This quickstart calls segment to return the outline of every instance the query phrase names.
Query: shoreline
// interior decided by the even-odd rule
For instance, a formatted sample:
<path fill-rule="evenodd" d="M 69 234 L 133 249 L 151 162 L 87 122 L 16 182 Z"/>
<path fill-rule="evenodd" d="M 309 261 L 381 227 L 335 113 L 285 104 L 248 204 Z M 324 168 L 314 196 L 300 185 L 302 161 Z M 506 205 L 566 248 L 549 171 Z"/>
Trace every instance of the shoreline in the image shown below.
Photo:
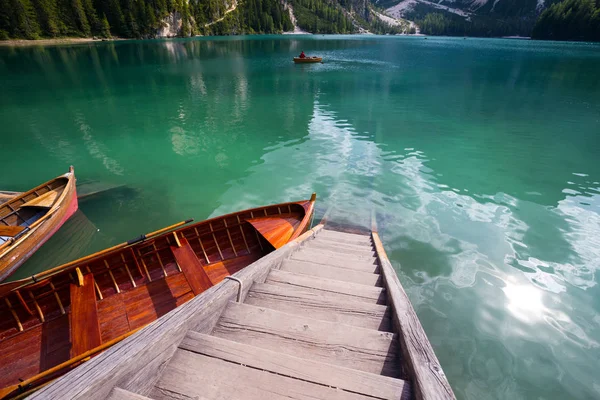
<path fill-rule="evenodd" d="M 85 38 L 54 38 L 50 39 L 14 39 L 4 40 L 0 41 L 0 47 L 19 47 L 34 46 L 39 45 L 41 46 L 70 44 L 81 44 L 95 42 L 109 42 L 121 40 L 125 40 L 120 38 L 103 39 Z"/>

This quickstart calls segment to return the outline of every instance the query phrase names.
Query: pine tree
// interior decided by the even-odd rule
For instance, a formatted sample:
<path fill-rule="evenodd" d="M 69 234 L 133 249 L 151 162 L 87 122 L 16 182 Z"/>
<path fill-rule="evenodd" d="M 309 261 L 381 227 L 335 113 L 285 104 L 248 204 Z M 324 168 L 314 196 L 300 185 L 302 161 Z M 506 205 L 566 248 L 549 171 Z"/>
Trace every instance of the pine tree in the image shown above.
<path fill-rule="evenodd" d="M 29 0 L 11 0 L 11 6 L 14 14 L 11 17 L 11 22 L 14 26 L 13 33 L 15 37 L 20 37 L 30 39 L 35 39 L 39 38 L 40 30 L 37 20 L 37 16 L 33 7 Z"/>
<path fill-rule="evenodd" d="M 74 17 L 77 30 L 85 36 L 91 36 L 91 29 L 81 2 L 81 0 L 71 0 L 72 10 Z"/>
<path fill-rule="evenodd" d="M 104 38 L 111 38 L 110 27 L 109 23 L 107 19 L 106 15 L 103 14 L 103 17 L 101 21 L 100 26 L 99 35 Z"/>

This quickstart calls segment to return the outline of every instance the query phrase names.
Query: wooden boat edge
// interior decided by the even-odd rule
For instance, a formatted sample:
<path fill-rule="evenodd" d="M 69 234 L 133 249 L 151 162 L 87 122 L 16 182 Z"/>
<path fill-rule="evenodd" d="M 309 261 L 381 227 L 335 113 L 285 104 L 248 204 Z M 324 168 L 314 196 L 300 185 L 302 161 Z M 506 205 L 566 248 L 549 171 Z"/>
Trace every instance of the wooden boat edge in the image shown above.
<path fill-rule="evenodd" d="M 36 226 L 4 248 L 0 248 L 0 283 L 9 276 L 29 258 L 31 254 L 15 262 L 8 262 L 4 267 L 1 260 L 10 256 L 10 253 L 14 251 L 44 227 L 48 225 L 47 222 L 54 220 L 54 224 L 59 224 L 54 230 L 50 227 L 50 232 L 45 236 L 40 238 L 40 242 L 31 248 L 30 253 L 34 253 L 42 245 L 61 227 L 77 208 L 77 204 L 74 205 L 75 210 L 70 215 L 64 216 L 69 213 L 68 206 L 62 214 L 60 208 L 71 205 L 64 204 L 71 198 L 77 203 L 76 183 L 76 178 L 73 166 L 70 166 L 69 172 L 52 179 L 16 196 L 6 203 L 9 203 L 22 198 L 58 180 L 68 179 L 61 194 L 44 216 L 39 220 L 35 222 Z M 66 218 L 57 220 L 53 217 L 59 215 Z"/>

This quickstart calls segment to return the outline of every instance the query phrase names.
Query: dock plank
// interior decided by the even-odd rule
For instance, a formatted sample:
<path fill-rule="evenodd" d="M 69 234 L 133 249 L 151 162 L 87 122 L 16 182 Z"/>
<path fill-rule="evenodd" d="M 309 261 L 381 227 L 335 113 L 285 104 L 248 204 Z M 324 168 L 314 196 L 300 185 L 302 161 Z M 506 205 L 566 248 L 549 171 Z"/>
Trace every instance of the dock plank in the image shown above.
<path fill-rule="evenodd" d="M 386 300 L 385 289 L 378 287 L 346 282 L 323 278 L 319 278 L 280 270 L 272 270 L 269 274 L 266 281 L 268 283 L 293 286 L 301 288 L 309 288 L 321 291 L 325 293 L 335 293 L 346 296 L 354 300 L 364 301 L 369 303 L 384 304 Z"/>
<path fill-rule="evenodd" d="M 372 273 L 378 273 L 379 267 L 375 258 L 369 261 L 363 260 L 355 260 L 337 257 L 332 254 L 317 254 L 306 251 L 299 251 L 291 255 L 291 259 L 295 260 L 306 261 L 318 264 L 326 265 Z"/>
<path fill-rule="evenodd" d="M 308 245 L 299 251 L 298 254 L 302 253 L 311 255 L 317 257 L 331 257 L 342 260 L 346 261 L 350 261 L 357 262 L 355 261 L 365 262 L 370 264 L 374 264 L 377 260 L 374 254 L 367 254 L 345 253 L 328 249 L 319 248 Z"/>
<path fill-rule="evenodd" d="M 324 240 L 315 240 L 305 246 L 305 248 L 320 249 L 338 253 L 347 254 L 354 254 L 368 256 L 375 256 L 376 254 L 374 248 L 366 246 L 358 246 L 343 244 L 345 243 L 332 242 Z"/>
<path fill-rule="evenodd" d="M 323 229 L 320 233 L 318 238 L 324 238 L 337 241 L 341 243 L 355 244 L 362 245 L 367 245 L 372 246 L 371 236 L 365 235 L 354 234 Z"/>
<path fill-rule="evenodd" d="M 185 350 L 178 349 L 150 395 L 157 400 L 172 400 L 186 398 L 194 399 L 201 398 L 209 400 L 237 399 L 258 400 L 270 399 L 279 400 L 308 400 L 323 399 L 348 400 L 373 399 L 369 397 L 316 384 L 252 368 Z"/>
<path fill-rule="evenodd" d="M 381 275 L 372 273 L 319 264 L 314 264 L 306 261 L 294 260 L 285 260 L 281 266 L 281 270 L 307 275 L 331 279 L 341 281 L 355 283 L 372 286 L 382 286 L 382 279 Z"/>
<path fill-rule="evenodd" d="M 112 391 L 110 395 L 107 400 L 153 400 L 149 398 L 117 387 L 115 387 Z"/>
<path fill-rule="evenodd" d="M 230 302 L 213 331 L 212 335 L 242 343 L 291 355 L 302 354 L 303 358 L 387 376 L 400 377 L 401 369 L 399 364 L 397 335 L 390 333 L 355 327 L 343 324 L 327 322 L 289 314 L 265 308 Z"/>
<path fill-rule="evenodd" d="M 306 359 L 231 341 L 221 338 L 190 331 L 180 344 L 180 348 L 200 354 L 294 378 L 374 397 L 378 399 L 410 399 L 410 384 L 402 380 L 383 376 Z"/>
<path fill-rule="evenodd" d="M 302 288 L 285 287 L 278 285 L 255 283 L 248 294 L 245 303 L 272 309 L 290 314 L 298 315 L 320 320 L 339 323 L 388 332 L 392 332 L 389 307 L 360 301 L 350 301 L 345 297 L 340 298 L 330 294 L 324 294 L 318 291 Z"/>

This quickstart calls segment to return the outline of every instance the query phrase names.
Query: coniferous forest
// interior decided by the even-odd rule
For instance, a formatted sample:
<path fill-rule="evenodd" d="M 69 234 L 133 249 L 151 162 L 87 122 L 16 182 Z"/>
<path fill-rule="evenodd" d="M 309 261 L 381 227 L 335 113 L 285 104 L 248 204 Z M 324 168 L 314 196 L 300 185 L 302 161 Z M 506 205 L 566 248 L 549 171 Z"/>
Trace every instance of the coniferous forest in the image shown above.
<path fill-rule="evenodd" d="M 535 26 L 532 33 L 532 38 L 536 39 L 555 40 L 599 41 L 600 41 L 600 0 L 566 0 L 559 3 L 553 4 L 542 13 Z"/>

